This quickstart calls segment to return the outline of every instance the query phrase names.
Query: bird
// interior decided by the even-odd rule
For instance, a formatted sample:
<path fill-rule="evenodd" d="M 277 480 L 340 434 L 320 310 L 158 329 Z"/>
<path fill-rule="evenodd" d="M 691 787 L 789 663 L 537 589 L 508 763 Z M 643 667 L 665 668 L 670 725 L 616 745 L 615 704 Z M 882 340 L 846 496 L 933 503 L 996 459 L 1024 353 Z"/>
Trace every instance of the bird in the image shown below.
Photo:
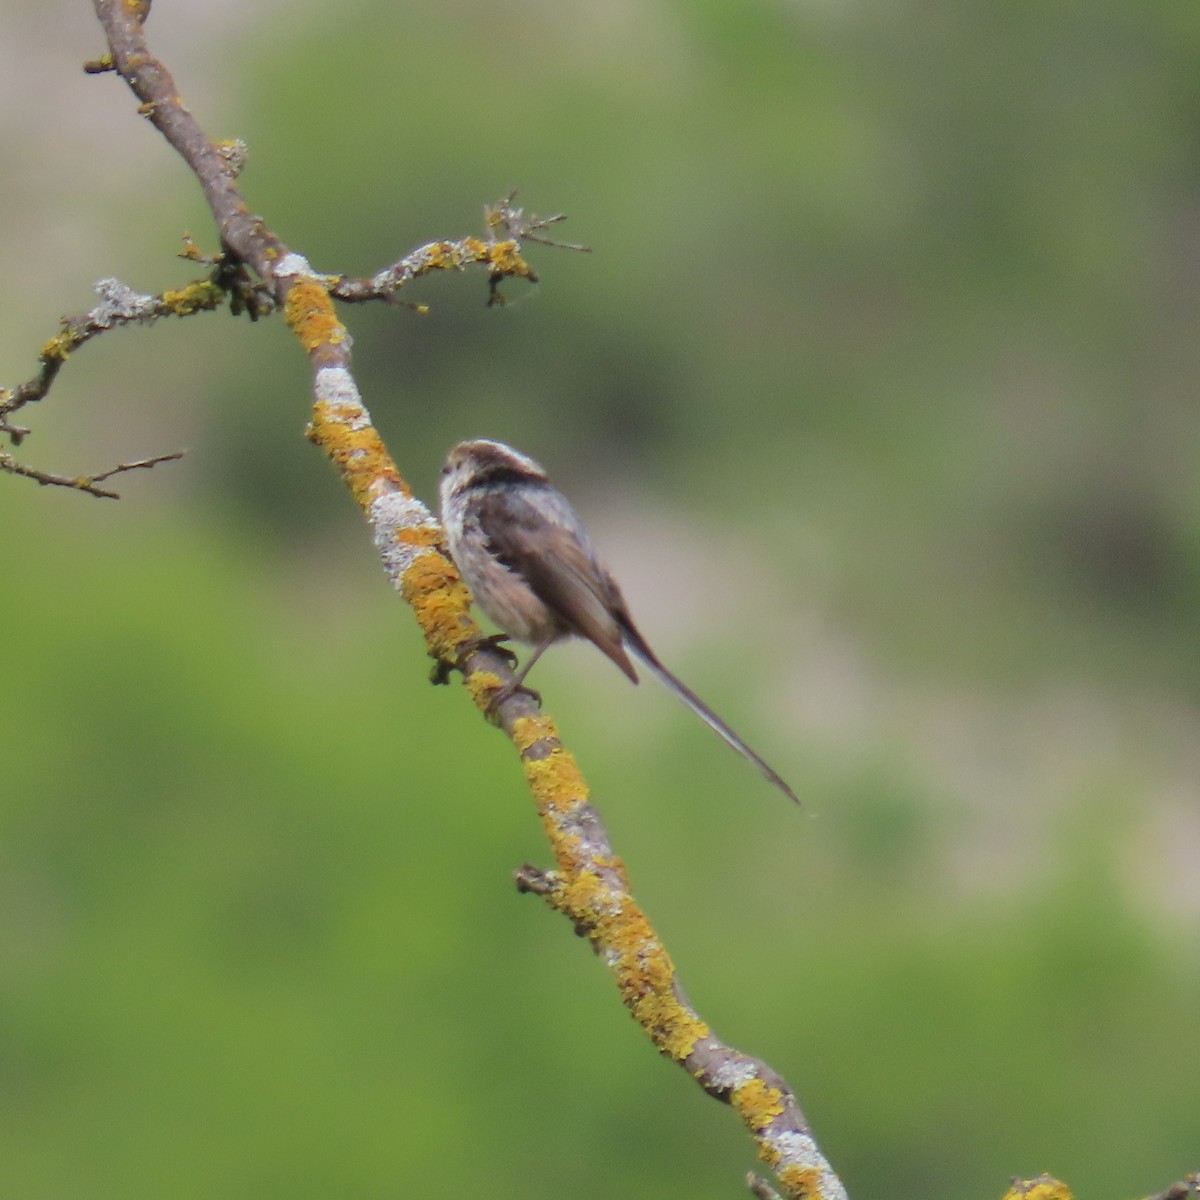
<path fill-rule="evenodd" d="M 445 460 L 439 488 L 442 523 L 448 552 L 478 605 L 504 635 L 534 648 L 508 692 L 521 688 L 531 668 L 552 644 L 574 635 L 591 641 L 636 685 L 640 679 L 629 654 L 637 658 L 718 735 L 794 803 L 801 804 L 795 792 L 774 769 L 660 661 L 634 623 L 620 587 L 595 550 L 586 529 L 567 498 L 551 484 L 544 468 L 534 459 L 504 443 L 489 439 L 470 439 L 453 446 Z"/>

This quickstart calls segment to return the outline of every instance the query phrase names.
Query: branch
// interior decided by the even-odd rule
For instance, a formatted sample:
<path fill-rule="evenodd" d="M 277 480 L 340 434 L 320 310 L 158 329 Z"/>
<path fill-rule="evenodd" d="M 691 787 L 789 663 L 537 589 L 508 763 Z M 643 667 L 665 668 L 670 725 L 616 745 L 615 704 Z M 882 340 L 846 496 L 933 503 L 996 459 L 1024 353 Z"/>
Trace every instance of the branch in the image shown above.
<path fill-rule="evenodd" d="M 1200 1172 L 1189 1174 L 1189 1175 L 1171 1185 L 1161 1192 L 1153 1196 L 1146 1198 L 1146 1200 L 1196 1200 L 1200 1195 Z"/>
<path fill-rule="evenodd" d="M 507 303 L 498 289 L 504 278 L 519 277 L 536 284 L 538 277 L 520 255 L 521 240 L 529 240 L 556 247 L 586 252 L 590 249 L 583 245 L 557 241 L 541 236 L 540 231 L 567 218 L 561 213 L 547 218 L 525 216 L 522 209 L 512 207 L 516 193 L 512 192 L 495 206 L 485 206 L 484 214 L 488 235 L 486 240 L 468 237 L 457 241 L 436 241 L 421 247 L 367 279 L 338 276 L 328 278 L 329 291 L 336 298 L 350 303 L 373 299 L 392 299 L 397 291 L 411 281 L 435 270 L 461 269 L 478 264 L 487 265 L 489 272 L 489 306 Z"/>
<path fill-rule="evenodd" d="M 116 475 L 136 470 L 149 469 L 163 462 L 180 460 L 183 456 L 183 451 L 176 451 L 130 462 L 122 463 L 103 472 L 89 476 L 79 476 L 73 477 L 47 472 L 15 460 L 7 453 L 0 451 L 0 470 L 31 479 L 44 486 L 57 486 L 80 491 L 101 498 L 119 499 L 119 493 L 109 489 L 101 488 L 98 484 Z"/>
<path fill-rule="evenodd" d="M 328 289 L 335 298 L 352 303 L 378 299 L 391 300 L 397 291 L 413 280 L 437 270 L 461 270 L 472 265 L 488 266 L 490 288 L 489 305 L 501 305 L 505 302 L 498 290 L 499 282 L 508 277 L 518 277 L 537 283 L 538 277 L 520 255 L 520 243 L 513 239 L 497 242 L 469 237 L 456 241 L 435 241 L 419 248 L 369 278 L 355 278 L 343 275 L 325 278 Z"/>
<path fill-rule="evenodd" d="M 228 252 L 257 271 L 308 357 L 314 373 L 314 405 L 308 437 L 326 453 L 370 523 L 387 577 L 413 609 L 439 673 L 458 667 L 477 706 L 486 713 L 497 690 L 515 681 L 504 656 L 482 635 L 469 614 L 469 595 L 443 548 L 439 524 L 401 476 L 373 426 L 350 370 L 350 340 L 332 305 L 329 292 L 354 292 L 353 282 L 320 276 L 248 209 L 216 149 L 179 98 L 169 72 L 150 54 L 141 29 L 146 10 L 119 0 L 93 0 L 107 36 L 112 64 L 142 102 L 141 110 L 186 160 L 197 176 Z M 773 1168 L 785 1195 L 794 1200 L 844 1200 L 846 1190 L 814 1142 L 792 1090 L 768 1066 L 721 1043 L 686 1000 L 667 952 L 630 891 L 623 864 L 615 854 L 574 759 L 560 741 L 553 721 L 519 690 L 498 705 L 494 717 L 516 746 L 558 866 L 552 873 L 525 867 L 518 875 L 518 886 L 540 893 L 587 937 L 614 975 L 623 1002 L 658 1047 L 691 1074 L 708 1093 L 732 1105 L 754 1135 L 761 1157 Z M 511 232 L 524 218 L 505 201 L 491 229 L 509 236 L 480 243 L 481 260 L 496 274 L 533 277 Z M 447 251 L 423 248 L 425 259 L 390 269 L 371 283 L 378 292 L 393 290 L 428 262 L 460 266 Z M 529 219 L 534 234 L 559 218 Z"/>
<path fill-rule="evenodd" d="M 73 352 L 100 334 L 111 329 L 134 323 L 148 324 L 164 316 L 187 316 L 216 308 L 225 296 L 225 289 L 214 279 L 195 280 L 178 289 L 154 295 L 139 294 L 115 279 L 105 278 L 94 286 L 102 301 L 86 313 L 62 319 L 60 332 L 44 344 L 40 352 L 40 370 L 32 379 L 12 389 L 0 389 L 0 432 L 8 434 L 14 445 L 19 445 L 30 430 L 12 424 L 7 420 L 10 414 L 46 396 L 62 367 Z"/>
<path fill-rule="evenodd" d="M 745 1180 L 748 1191 L 758 1200 L 780 1200 L 778 1193 L 763 1179 L 752 1172 L 748 1172 Z"/>
<path fill-rule="evenodd" d="M 210 276 L 158 294 L 138 293 L 114 278 L 104 278 L 94 285 L 101 302 L 83 314 L 62 318 L 60 332 L 42 346 L 39 371 L 33 378 L 11 389 L 0 388 L 0 434 L 6 434 L 14 446 L 20 446 L 31 430 L 10 420 L 11 414 L 46 397 L 65 362 L 75 351 L 102 333 L 131 324 L 150 324 L 164 316 L 184 317 L 216 309 L 227 299 L 234 315 L 245 313 L 253 320 L 274 310 L 275 302 L 269 287 L 253 279 L 245 264 L 232 253 L 205 257 L 186 233 L 182 258 L 214 267 Z M 511 238 L 501 241 L 468 237 L 459 241 L 438 241 L 411 252 L 367 281 L 341 276 L 317 276 L 331 294 L 344 301 L 393 300 L 397 291 L 413 279 L 437 270 L 463 269 L 474 264 L 486 265 L 489 272 L 489 304 L 505 303 L 498 284 L 513 275 L 536 283 L 537 276 L 520 255 L 519 243 Z M 69 477 L 17 462 L 11 455 L 0 453 L 0 471 L 115 499 L 118 494 L 90 486 L 117 473 L 181 457 L 182 451 L 124 465 L 84 478 Z M 216 143 L 215 150 L 226 171 L 236 176 L 245 161 L 245 145 L 238 140 Z M 507 209 L 511 196 L 496 208 L 485 210 L 489 217 Z M 534 217 L 532 229 L 545 223 Z"/>
<path fill-rule="evenodd" d="M 9 417 L 27 404 L 42 400 L 48 393 L 64 363 L 74 351 L 105 331 L 134 323 L 148 324 L 164 316 L 186 316 L 216 308 L 232 285 L 213 279 L 196 280 L 180 288 L 155 295 L 139 294 L 115 279 L 105 278 L 94 285 L 101 302 L 83 315 L 62 319 L 60 332 L 41 348 L 39 374 L 12 389 L 0 389 L 0 433 L 6 434 L 13 446 L 19 446 L 31 430 L 12 423 Z M 128 471 L 151 468 L 162 462 L 179 460 L 184 452 L 176 451 L 118 465 L 90 476 L 68 476 L 20 462 L 7 453 L 0 450 L 0 471 L 34 480 L 41 485 L 63 487 L 99 497 L 117 499 L 118 492 L 97 486 L 103 481 Z"/>

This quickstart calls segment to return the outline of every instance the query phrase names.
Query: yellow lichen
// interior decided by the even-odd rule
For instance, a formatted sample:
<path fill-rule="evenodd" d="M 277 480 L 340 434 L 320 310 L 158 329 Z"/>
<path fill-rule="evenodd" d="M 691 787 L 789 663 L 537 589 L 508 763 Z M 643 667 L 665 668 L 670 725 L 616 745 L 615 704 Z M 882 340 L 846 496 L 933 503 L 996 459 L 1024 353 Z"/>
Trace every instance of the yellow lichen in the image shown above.
<path fill-rule="evenodd" d="M 437 265 L 458 268 L 471 263 L 482 261 L 486 258 L 488 245 L 485 241 L 471 237 L 466 237 L 459 243 L 444 243 L 445 251 L 445 262 Z"/>
<path fill-rule="evenodd" d="M 469 594 L 452 563 L 440 553 L 419 554 L 405 572 L 402 582 L 404 597 L 411 602 L 414 597 L 431 592 L 452 589 L 456 606 L 465 612 L 469 606 Z"/>
<path fill-rule="evenodd" d="M 323 345 L 337 345 L 346 338 L 346 330 L 337 317 L 325 288 L 313 279 L 298 279 L 289 290 L 285 306 L 285 319 L 307 354 Z"/>
<path fill-rule="evenodd" d="M 760 1079 L 754 1078 L 732 1091 L 731 1103 L 747 1125 L 756 1132 L 760 1132 L 767 1127 L 774 1118 L 782 1114 L 784 1109 L 782 1092 L 777 1088 L 769 1086 Z"/>
<path fill-rule="evenodd" d="M 588 795 L 588 790 L 574 757 L 568 751 L 558 748 L 544 758 L 536 760 L 524 759 L 524 769 L 539 809 L 560 812 L 586 800 Z"/>
<path fill-rule="evenodd" d="M 596 872 L 588 870 L 574 872 L 561 890 L 559 898 L 559 907 L 590 927 L 598 924 L 603 920 L 606 910 L 613 902 L 611 889 Z"/>
<path fill-rule="evenodd" d="M 779 1180 L 784 1187 L 789 1197 L 799 1200 L 816 1200 L 823 1195 L 821 1190 L 822 1172 L 816 1167 L 787 1166 L 777 1172 Z"/>
<path fill-rule="evenodd" d="M 199 311 L 208 311 L 217 308 L 224 298 L 224 291 L 210 280 L 197 280 L 180 289 L 164 291 L 161 296 L 162 301 L 172 314 L 179 316 L 187 316 Z"/>
<path fill-rule="evenodd" d="M 424 635 L 429 652 L 440 661 L 454 663 L 462 648 L 478 637 L 478 630 L 470 616 L 468 592 L 448 562 L 440 554 L 429 553 L 418 556 L 402 577 L 402 594 L 413 609 Z"/>
<path fill-rule="evenodd" d="M 513 725 L 511 736 L 515 746 L 522 755 L 538 742 L 545 740 L 557 740 L 557 730 L 552 718 L 540 713 L 536 716 L 518 718 Z"/>
<path fill-rule="evenodd" d="M 46 343 L 41 347 L 40 356 L 43 361 L 57 360 L 65 362 L 78 343 L 68 330 L 64 330 Z"/>
<path fill-rule="evenodd" d="M 398 530 L 396 534 L 396 540 L 408 545 L 419 546 L 435 546 L 440 544 L 442 540 L 442 533 L 438 526 L 431 524 L 416 526 L 406 526 Z"/>
<path fill-rule="evenodd" d="M 498 675 L 492 672 L 478 670 L 470 673 L 466 678 L 465 683 L 478 708 L 487 709 L 495 693 L 503 687 L 503 682 Z"/>
<path fill-rule="evenodd" d="M 372 425 L 354 428 L 346 421 L 344 409 L 319 401 L 314 404 L 313 415 L 308 432 L 310 439 L 322 448 L 338 468 L 356 501 L 365 511 L 380 488 L 386 487 L 407 490 L 378 434 Z"/>
<path fill-rule="evenodd" d="M 661 1045 L 662 1051 L 676 1062 L 680 1062 L 687 1058 L 694 1050 L 697 1042 L 710 1036 L 710 1028 L 699 1017 L 685 1012 L 684 1019 L 673 1023 L 668 1029 Z"/>
<path fill-rule="evenodd" d="M 1004 1200 L 1072 1200 L 1070 1189 L 1062 1182 L 1046 1174 L 1032 1178 L 1014 1182 L 1014 1186 L 1005 1194 Z"/>
<path fill-rule="evenodd" d="M 521 256 L 518 243 L 512 239 L 490 245 L 486 257 L 493 270 L 506 275 L 528 278 L 531 274 L 531 269 Z"/>

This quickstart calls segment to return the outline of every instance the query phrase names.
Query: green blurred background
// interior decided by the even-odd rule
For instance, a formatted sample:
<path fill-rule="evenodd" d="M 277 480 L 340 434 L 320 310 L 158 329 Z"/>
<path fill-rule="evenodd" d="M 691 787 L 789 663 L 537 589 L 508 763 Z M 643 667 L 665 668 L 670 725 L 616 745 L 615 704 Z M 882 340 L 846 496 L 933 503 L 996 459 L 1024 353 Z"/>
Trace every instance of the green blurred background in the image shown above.
<path fill-rule="evenodd" d="M 652 644 L 795 783 L 816 819 L 798 815 L 653 683 L 636 692 L 589 646 L 557 649 L 537 673 L 692 997 L 727 1040 L 768 1060 L 795 1085 L 822 1144 L 854 1196 L 998 1197 L 1010 1175 L 1053 1171 L 1086 1196 L 1136 1196 L 1200 1167 L 1200 338 L 1200 10 L 1194 0 L 969 4 L 932 0 L 606 0 L 602 3 L 293 4 L 158 0 L 148 29 L 207 131 L 249 141 L 248 203 L 320 269 L 367 274 L 426 240 L 480 231 L 480 206 L 511 189 L 595 253 L 530 250 L 544 283 L 489 311 L 482 275 L 437 278 L 413 293 L 431 315 L 380 306 L 347 310 L 363 392 L 400 465 L 429 500 L 445 448 L 467 435 L 501 436 L 542 459 L 593 525 Z M 184 445 L 186 461 L 125 481 L 119 505 L 0 478 L 4 719 L 0 854 L 0 1195 L 19 1197 L 379 1197 L 434 1193 L 595 1197 L 736 1196 L 753 1153 L 733 1117 L 651 1052 L 585 945 L 509 880 L 513 866 L 548 860 L 511 751 L 454 689 L 432 690 L 415 624 L 384 582 L 363 523 L 322 457 L 304 441 L 309 371 L 282 324 L 209 315 L 105 338 L 82 351 L 38 410 L 22 456 L 48 469 L 83 471 Z M 23 380 L 60 313 L 85 310 L 102 275 L 153 291 L 187 279 L 179 233 L 215 244 L 196 186 L 115 81 L 79 72 L 101 47 L 90 4 L 1 2 L 0 21 L 0 252 L 5 267 L 0 382 Z"/>

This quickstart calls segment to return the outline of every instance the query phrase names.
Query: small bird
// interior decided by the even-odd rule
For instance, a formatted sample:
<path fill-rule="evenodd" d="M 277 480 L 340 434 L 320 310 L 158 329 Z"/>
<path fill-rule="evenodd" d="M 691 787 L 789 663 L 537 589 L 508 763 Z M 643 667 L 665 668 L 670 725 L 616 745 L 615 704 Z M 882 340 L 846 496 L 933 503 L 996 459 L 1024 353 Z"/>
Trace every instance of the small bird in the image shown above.
<path fill-rule="evenodd" d="M 636 684 L 639 678 L 626 650 L 631 651 L 728 744 L 746 758 L 793 802 L 800 803 L 792 788 L 714 712 L 660 662 L 634 624 L 618 584 L 597 555 L 579 518 L 566 498 L 551 485 L 543 468 L 533 459 L 498 441 L 478 439 L 461 442 L 450 451 L 442 471 L 440 488 L 441 516 L 450 554 L 481 609 L 506 634 L 535 648 L 516 679 L 519 687 L 538 658 L 552 643 L 573 635 L 589 639 Z"/>

